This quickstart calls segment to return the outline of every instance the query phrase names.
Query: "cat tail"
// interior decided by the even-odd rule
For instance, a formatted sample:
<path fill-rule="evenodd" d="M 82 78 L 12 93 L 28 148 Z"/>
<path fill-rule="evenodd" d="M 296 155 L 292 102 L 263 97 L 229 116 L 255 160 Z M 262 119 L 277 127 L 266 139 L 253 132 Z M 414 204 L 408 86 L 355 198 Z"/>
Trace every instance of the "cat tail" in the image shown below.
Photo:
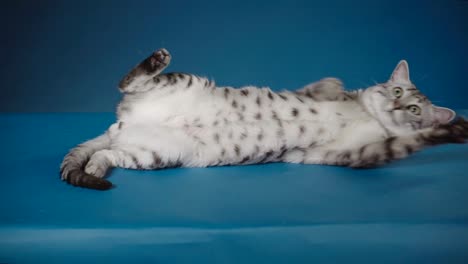
<path fill-rule="evenodd" d="M 105 179 L 101 178 L 85 173 L 84 168 L 92 155 L 96 152 L 103 149 L 109 148 L 111 143 L 110 137 L 106 132 L 104 134 L 83 143 L 70 150 L 62 162 L 60 170 L 61 179 L 73 185 L 98 190 L 107 190 L 113 187 L 111 182 Z"/>

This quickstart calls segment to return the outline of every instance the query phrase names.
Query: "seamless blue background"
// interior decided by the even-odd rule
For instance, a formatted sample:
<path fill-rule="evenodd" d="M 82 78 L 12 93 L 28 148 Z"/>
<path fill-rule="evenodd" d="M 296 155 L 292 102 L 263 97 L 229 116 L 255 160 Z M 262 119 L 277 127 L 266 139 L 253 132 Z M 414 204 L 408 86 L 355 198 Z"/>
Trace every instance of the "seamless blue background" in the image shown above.
<path fill-rule="evenodd" d="M 294 89 L 325 76 L 335 76 L 343 79 L 348 88 L 357 88 L 386 80 L 398 61 L 404 58 L 409 61 L 413 82 L 436 103 L 455 108 L 466 108 L 468 74 L 468 1 L 460 0 L 420 1 L 294 1 L 253 1 L 247 0 L 225 1 L 182 1 L 178 0 L 162 1 L 29 1 L 21 0 L 2 3 L 0 19 L 4 32 L 1 43 L 1 84 L 0 112 L 39 112 L 113 111 L 120 97 L 116 86 L 121 77 L 133 66 L 157 48 L 166 47 L 174 55 L 169 71 L 191 72 L 214 78 L 219 84 L 237 86 L 251 84 L 279 89 Z"/>
<path fill-rule="evenodd" d="M 178 0 L 150 1 L 15 0 L 1 2 L 0 21 L 4 32 L 0 43 L 0 147 L 0 263 L 358 263 L 468 263 L 468 215 L 467 200 L 468 145 L 447 145 L 422 151 L 404 160 L 375 169 L 361 170 L 333 166 L 278 164 L 191 169 L 185 168 L 151 171 L 114 169 L 109 178 L 118 187 L 106 192 L 73 187 L 59 180 L 59 165 L 70 148 L 103 132 L 115 119 L 113 111 L 121 95 L 116 88 L 118 81 L 133 66 L 159 47 L 166 47 L 173 55 L 173 63 L 168 70 L 190 72 L 215 78 L 220 85 L 240 86 L 249 84 L 270 86 L 274 89 L 293 89 L 326 76 L 341 77 L 348 88 L 357 88 L 386 80 L 398 61 L 403 58 L 409 60 L 413 82 L 436 103 L 458 109 L 467 109 L 468 57 L 468 0 L 416 1 L 274 1 L 182 1 Z M 94 112 L 90 113 L 5 113 L 1 112 Z M 468 110 L 458 112 L 468 117 Z"/>

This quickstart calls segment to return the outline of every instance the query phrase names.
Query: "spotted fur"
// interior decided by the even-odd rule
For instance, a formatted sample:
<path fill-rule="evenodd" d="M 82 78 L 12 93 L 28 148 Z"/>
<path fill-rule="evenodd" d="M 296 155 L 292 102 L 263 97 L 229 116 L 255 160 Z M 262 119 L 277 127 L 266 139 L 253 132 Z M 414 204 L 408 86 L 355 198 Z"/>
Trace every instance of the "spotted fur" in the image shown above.
<path fill-rule="evenodd" d="M 461 118 L 451 123 L 455 113 L 448 109 L 434 106 L 410 81 L 408 67 L 405 61 L 400 62 L 388 82 L 376 85 L 363 90 L 348 92 L 343 89 L 341 81 L 333 78 L 327 78 L 294 91 L 275 92 L 268 88 L 248 86 L 237 89 L 230 87 L 218 87 L 212 80 L 191 74 L 179 73 L 160 74 L 170 62 L 170 54 L 164 48 L 154 53 L 137 66 L 120 82 L 119 89 L 125 95 L 117 109 L 118 120 L 103 135 L 86 142 L 71 150 L 65 157 L 61 167 L 61 178 L 73 185 L 102 190 L 111 188 L 112 184 L 104 178 L 110 166 L 137 169 L 156 169 L 178 167 L 198 167 L 275 162 L 283 162 L 336 165 L 363 168 L 378 166 L 395 159 L 401 159 L 427 146 L 450 143 L 464 143 L 468 136 L 468 122 Z"/>

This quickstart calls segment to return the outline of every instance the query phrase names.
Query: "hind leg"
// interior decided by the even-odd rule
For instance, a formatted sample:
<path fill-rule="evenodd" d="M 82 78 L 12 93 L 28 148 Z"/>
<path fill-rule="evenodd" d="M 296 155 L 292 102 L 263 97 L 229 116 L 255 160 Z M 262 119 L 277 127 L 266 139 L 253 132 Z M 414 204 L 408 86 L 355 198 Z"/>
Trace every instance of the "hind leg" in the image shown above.
<path fill-rule="evenodd" d="M 132 169 L 157 169 L 169 167 L 177 167 L 182 165 L 178 159 L 170 159 L 161 155 L 155 151 L 148 150 L 143 148 L 127 150 L 112 150 L 107 149 L 98 151 L 92 155 L 85 168 L 85 172 L 94 176 L 101 178 L 105 176 L 107 171 L 111 167 L 118 167 Z"/>
<path fill-rule="evenodd" d="M 167 50 L 162 48 L 156 51 L 151 55 L 144 60 L 134 68 L 120 81 L 119 86 L 120 91 L 124 93 L 132 93 L 146 91 L 150 85 L 152 81 L 153 77 L 159 75 L 169 64 L 171 60 L 171 55 Z"/>
<path fill-rule="evenodd" d="M 101 150 L 96 152 L 92 155 L 85 168 L 85 172 L 91 175 L 95 176 L 99 178 L 103 178 L 109 168 L 115 166 L 114 163 L 115 155 L 114 151 L 105 149 L 107 150 Z"/>

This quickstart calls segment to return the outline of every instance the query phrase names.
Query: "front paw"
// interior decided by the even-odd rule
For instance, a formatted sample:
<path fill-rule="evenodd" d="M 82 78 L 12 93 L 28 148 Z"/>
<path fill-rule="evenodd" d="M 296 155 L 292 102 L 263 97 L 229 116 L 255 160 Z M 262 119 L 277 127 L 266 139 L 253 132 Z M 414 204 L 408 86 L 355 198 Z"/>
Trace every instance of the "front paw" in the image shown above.
<path fill-rule="evenodd" d="M 318 84 L 321 84 L 325 86 L 326 87 L 331 87 L 335 89 L 337 88 L 342 89 L 343 87 L 343 82 L 339 79 L 332 77 L 326 77 L 328 78 L 324 78 L 319 81 Z"/>
<path fill-rule="evenodd" d="M 324 78 L 317 82 L 307 85 L 304 89 L 306 93 L 311 95 L 315 100 L 320 101 L 333 101 L 340 100 L 344 94 L 342 81 L 336 78 Z"/>
<path fill-rule="evenodd" d="M 465 143 L 468 139 L 468 121 L 461 117 L 449 124 L 440 125 L 432 130 L 428 135 L 421 135 L 422 140 L 424 140 L 426 144 L 431 145 L 445 144 L 452 143 L 460 144 Z"/>

